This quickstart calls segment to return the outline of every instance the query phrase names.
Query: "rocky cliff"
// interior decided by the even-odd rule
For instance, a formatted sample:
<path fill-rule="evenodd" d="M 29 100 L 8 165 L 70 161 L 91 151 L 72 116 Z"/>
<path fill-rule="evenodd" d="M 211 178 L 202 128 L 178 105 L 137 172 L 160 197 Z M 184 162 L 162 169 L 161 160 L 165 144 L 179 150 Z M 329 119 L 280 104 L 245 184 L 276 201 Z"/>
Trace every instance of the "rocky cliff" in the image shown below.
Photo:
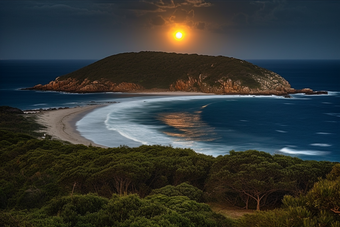
<path fill-rule="evenodd" d="M 55 79 L 57 80 L 52 81 L 48 84 L 44 85 L 39 84 L 31 88 L 27 88 L 30 90 L 56 91 L 60 91 L 78 93 L 106 92 L 129 92 L 139 90 L 143 90 L 144 88 L 137 84 L 133 83 L 123 82 L 118 84 L 106 79 L 101 79 L 92 81 L 87 78 L 81 81 L 75 78 L 68 78 L 61 81 L 59 77 Z"/>
<path fill-rule="evenodd" d="M 138 53 L 127 53 L 110 56 L 69 74 L 59 77 L 44 86 L 40 84 L 28 89 L 37 90 L 46 90 L 70 92 L 84 93 L 93 92 L 132 92 L 153 90 L 198 92 L 222 94 L 267 94 L 284 95 L 292 93 L 302 92 L 312 94 L 316 93 L 309 89 L 297 90 L 293 89 L 287 81 L 279 75 L 266 69 L 261 68 L 248 62 L 233 58 L 218 56 L 219 57 L 191 54 L 182 54 L 155 52 L 140 52 Z"/>
<path fill-rule="evenodd" d="M 186 80 L 178 80 L 174 83 L 170 85 L 170 91 L 189 91 L 209 93 L 224 94 L 277 94 L 279 95 L 291 93 L 294 91 L 286 80 L 274 73 L 270 73 L 267 77 L 261 78 L 255 78 L 255 80 L 261 85 L 255 88 L 251 88 L 242 84 L 241 80 L 233 80 L 229 78 L 222 78 L 216 81 L 214 87 L 204 82 L 204 76 L 200 75 L 197 79 L 190 77 Z"/>

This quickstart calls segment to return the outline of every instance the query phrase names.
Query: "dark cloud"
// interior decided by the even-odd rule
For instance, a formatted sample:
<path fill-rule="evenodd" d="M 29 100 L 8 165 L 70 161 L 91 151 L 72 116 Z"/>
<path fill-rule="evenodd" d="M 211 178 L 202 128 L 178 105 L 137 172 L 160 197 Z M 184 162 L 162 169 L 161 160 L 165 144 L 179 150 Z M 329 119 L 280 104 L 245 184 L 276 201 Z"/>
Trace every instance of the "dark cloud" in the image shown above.
<path fill-rule="evenodd" d="M 151 20 L 151 23 L 152 25 L 161 26 L 165 24 L 165 20 L 160 16 L 155 16 L 157 17 L 153 17 Z"/>
<path fill-rule="evenodd" d="M 340 14 L 338 13 L 340 9 L 340 1 L 328 0 L 305 0 L 301 1 L 285 0 L 265 0 L 259 1 L 245 0 L 231 1 L 227 0 L 223 1 L 217 0 L 210 0 L 211 6 L 203 9 L 202 8 L 195 10 L 196 16 L 200 16 L 195 18 L 208 23 L 211 30 L 228 32 L 229 28 L 248 29 L 246 28 L 276 29 L 283 28 L 288 29 L 292 28 L 319 27 L 338 27 L 337 23 L 340 19 Z"/>
<path fill-rule="evenodd" d="M 184 9 L 176 9 L 172 15 L 171 14 L 170 21 L 177 23 L 183 23 L 190 19 L 194 17 L 194 11 L 192 10 L 188 11 Z"/>
<path fill-rule="evenodd" d="M 149 2 L 139 1 L 123 1 L 118 3 L 120 9 L 138 10 L 149 11 L 156 11 L 159 7 L 156 5 Z"/>
<path fill-rule="evenodd" d="M 195 7 L 210 7 L 211 5 L 212 4 L 203 0 L 186 0 L 188 4 L 189 4 Z"/>
<path fill-rule="evenodd" d="M 239 25 L 249 25 L 248 19 L 248 15 L 247 15 L 243 13 L 238 13 L 240 14 L 236 14 L 233 18 L 233 23 Z"/>
<path fill-rule="evenodd" d="M 196 24 L 196 28 L 200 30 L 204 30 L 206 25 L 204 22 L 199 22 Z"/>
<path fill-rule="evenodd" d="M 173 3 L 177 6 L 182 4 L 186 2 L 186 0 L 172 0 Z"/>

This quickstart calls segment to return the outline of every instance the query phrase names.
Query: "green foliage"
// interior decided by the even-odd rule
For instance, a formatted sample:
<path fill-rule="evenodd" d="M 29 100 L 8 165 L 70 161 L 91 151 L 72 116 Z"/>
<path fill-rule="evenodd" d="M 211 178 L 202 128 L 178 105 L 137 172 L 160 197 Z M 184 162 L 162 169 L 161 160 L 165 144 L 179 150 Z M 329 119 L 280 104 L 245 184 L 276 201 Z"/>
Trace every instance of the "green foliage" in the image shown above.
<path fill-rule="evenodd" d="M 53 199 L 45 206 L 33 212 L 9 212 L 3 213 L 0 217 L 5 225 L 14 226 L 67 226 L 71 227 L 76 226 L 92 227 L 97 226 L 115 226 L 119 227 L 140 226 L 204 226 L 208 227 L 223 226 L 227 227 L 233 225 L 233 222 L 223 217 L 212 212 L 208 205 L 198 203 L 186 197 L 169 197 L 162 195 L 151 196 L 147 198 L 142 199 L 136 195 L 121 196 L 113 195 L 111 199 L 106 199 L 93 194 L 79 195 L 62 197 Z"/>
<path fill-rule="evenodd" d="M 335 180 L 340 177 L 340 163 L 339 163 L 335 165 L 334 165 L 331 171 L 327 176 L 327 179 L 333 181 L 331 180 Z"/>
<path fill-rule="evenodd" d="M 337 226 L 340 203 L 339 184 L 339 163 L 331 170 L 333 163 L 327 162 L 305 161 L 295 158 L 279 155 L 273 155 L 253 150 L 242 152 L 231 151 L 229 155 L 220 156 L 216 158 L 197 153 L 192 150 L 161 146 L 141 146 L 136 148 L 122 147 L 106 149 L 81 145 L 69 145 L 53 140 L 42 140 L 23 134 L 0 130 L 0 219 L 3 226 L 232 226 L 232 222 L 212 212 L 209 206 L 201 203 L 203 190 L 207 198 L 222 201 L 228 200 L 256 207 L 256 205 L 277 204 L 285 194 L 304 195 L 299 197 L 286 196 L 283 201 L 284 209 L 270 213 L 256 213 L 256 217 L 250 216 L 239 222 L 245 226 L 252 221 L 258 221 L 258 226 L 280 226 L 284 223 L 289 223 L 285 226 L 313 226 L 322 222 L 325 226 Z M 312 185 L 320 178 L 319 184 Z M 303 193 L 306 189 L 310 192 Z M 277 219 L 272 218 L 277 214 Z M 266 223 L 277 223 L 272 225 Z"/>
<path fill-rule="evenodd" d="M 239 222 L 239 227 L 247 226 L 251 227 L 266 226 L 298 226 L 311 227 L 318 226 L 331 227 L 340 226 L 340 177 L 335 177 L 336 173 L 338 173 L 339 163 L 333 167 L 333 169 L 326 179 L 323 179 L 315 183 L 311 190 L 305 195 L 297 197 L 289 196 L 285 196 L 283 200 L 284 208 L 263 212 L 259 212 L 253 215 L 245 215 Z"/>
<path fill-rule="evenodd" d="M 250 201 L 255 199 L 257 210 L 266 203 L 260 203 L 265 200 L 273 193 L 279 191 L 284 191 L 291 187 L 293 183 L 289 179 L 284 168 L 277 163 L 271 155 L 264 152 L 250 150 L 243 152 L 237 152 L 231 151 L 229 156 L 219 157 L 212 167 L 211 172 L 211 176 L 208 185 L 210 194 L 211 193 L 222 196 L 227 192 L 239 193 L 240 198 L 244 200 L 247 210 Z"/>
<path fill-rule="evenodd" d="M 36 131 L 43 128 L 43 126 L 35 122 L 35 117 L 29 116 L 24 115 L 22 111 L 19 109 L 11 107 L 5 106 L 0 106 L 0 130 L 13 131 L 11 132 L 19 133 L 23 133 L 28 134 L 32 136 L 41 136 L 41 133 L 37 133 Z"/>
<path fill-rule="evenodd" d="M 155 146 L 142 146 L 138 148 L 132 148 L 124 147 L 105 149 L 80 145 L 65 145 L 61 142 L 50 140 L 40 140 L 29 137 L 22 137 L 22 135 L 2 131 L 0 141 L 4 146 L 0 148 L 1 165 L 0 172 L 2 174 L 0 192 L 1 207 L 29 209 L 41 206 L 55 196 L 66 195 L 72 192 L 84 194 L 93 192 L 108 198 L 114 193 L 125 195 L 132 193 L 137 193 L 143 197 L 150 193 L 152 189 L 163 187 L 169 184 L 174 185 L 186 182 L 202 189 L 214 157 L 198 154 L 189 149 L 176 149 L 171 147 Z M 191 186 L 181 185 L 181 190 L 185 193 Z M 192 171 L 182 171 L 186 168 Z M 194 195 L 198 197 L 198 192 Z"/>
<path fill-rule="evenodd" d="M 308 161 L 310 160 L 306 161 L 297 162 L 286 167 L 287 172 L 291 179 L 296 181 L 296 183 L 295 188 L 291 192 L 295 195 L 305 194 L 312 188 L 314 183 L 318 181 L 319 178 L 324 178 L 332 169 L 333 163 L 325 161 Z"/>
<path fill-rule="evenodd" d="M 203 192 L 203 191 L 191 185 L 184 182 L 184 183 L 181 184 L 176 186 L 168 185 L 162 188 L 158 189 L 154 189 L 150 194 L 150 195 L 159 194 L 165 195 L 170 197 L 173 196 L 186 196 L 192 200 L 199 202 L 202 200 Z"/>
<path fill-rule="evenodd" d="M 207 193 L 213 199 L 219 199 L 234 200 L 235 203 L 239 203 L 242 201 L 246 208 L 254 205 L 253 201 L 255 201 L 257 210 L 264 206 L 282 199 L 284 195 L 289 193 L 296 194 L 306 193 L 318 179 L 320 177 L 325 177 L 330 170 L 333 164 L 329 162 L 305 161 L 287 156 L 277 155 L 273 156 L 267 153 L 253 150 L 241 152 L 230 151 L 230 155 L 222 156 L 218 157 L 216 161 L 211 168 L 210 177 L 207 184 Z"/>
<path fill-rule="evenodd" d="M 250 63 L 233 58 L 218 56 L 218 57 L 193 54 L 183 54 L 156 52 L 140 52 L 138 53 L 124 53 L 111 56 L 103 59 L 69 74 L 60 77 L 59 79 L 62 80 L 72 77 L 82 81 L 87 78 L 92 81 L 104 78 L 116 83 L 129 82 L 139 84 L 148 89 L 153 88 L 158 88 L 169 89 L 169 85 L 180 79 L 187 80 L 189 76 L 198 79 L 201 74 L 204 77 L 203 82 L 213 86 L 222 78 L 227 79 L 237 80 L 241 81 L 242 85 L 252 88 L 256 88 L 260 86 L 253 76 L 258 77 L 264 77 L 271 72 Z"/>

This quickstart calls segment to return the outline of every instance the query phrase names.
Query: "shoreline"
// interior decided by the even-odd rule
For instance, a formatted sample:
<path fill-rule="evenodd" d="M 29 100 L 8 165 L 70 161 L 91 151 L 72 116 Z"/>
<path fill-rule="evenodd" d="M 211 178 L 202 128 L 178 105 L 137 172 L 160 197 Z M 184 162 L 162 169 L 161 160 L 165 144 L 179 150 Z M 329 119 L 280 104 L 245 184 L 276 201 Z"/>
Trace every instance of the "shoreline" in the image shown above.
<path fill-rule="evenodd" d="M 47 128 L 40 131 L 44 132 L 49 135 L 54 139 L 70 142 L 72 144 L 82 144 L 86 146 L 92 145 L 97 147 L 108 148 L 104 146 L 94 143 L 94 142 L 83 137 L 77 129 L 76 122 L 83 118 L 87 114 L 98 108 L 107 106 L 107 104 L 102 104 L 100 105 L 93 105 L 81 106 L 72 108 L 52 110 L 43 111 L 36 114 L 37 118 L 37 123 L 44 125 Z"/>
<path fill-rule="evenodd" d="M 114 103 L 108 103 L 104 104 L 96 104 L 92 105 L 82 106 L 67 108 L 54 109 L 42 110 L 27 110 L 26 112 L 29 114 L 35 114 L 37 117 L 37 123 L 44 125 L 47 129 L 40 130 L 50 136 L 54 139 L 70 142 L 72 144 L 82 144 L 86 146 L 92 145 L 97 147 L 108 148 L 108 147 L 96 143 L 88 139 L 81 135 L 77 128 L 76 123 L 80 120 L 86 115 L 95 110 L 112 104 Z M 212 95 L 216 94 L 210 94 L 198 92 L 176 92 L 171 91 L 167 92 L 151 92 L 129 93 L 139 95 L 164 96 L 195 96 Z"/>
<path fill-rule="evenodd" d="M 99 145 L 102 144 L 106 144 L 100 141 L 94 140 L 98 143 L 93 142 L 92 140 L 87 138 L 83 135 L 78 130 L 77 122 L 84 118 L 88 114 L 98 109 L 106 107 L 111 105 L 116 102 L 111 103 L 97 104 L 90 105 L 67 108 L 57 109 L 44 110 L 37 113 L 32 113 L 37 116 L 37 122 L 47 127 L 41 131 L 49 135 L 54 139 L 70 142 L 72 144 L 82 144 L 86 146 L 92 145 L 93 146 L 105 148 L 111 147 L 111 145 Z M 171 97 L 177 97 L 184 96 L 182 97 L 195 96 L 197 97 L 202 96 L 214 96 L 217 94 L 211 94 L 196 92 L 145 92 L 141 93 L 133 93 L 135 94 L 139 94 L 156 96 Z M 109 131 L 116 142 L 117 142 L 117 146 L 124 145 L 133 146 L 137 146 L 137 142 L 134 141 L 127 138 L 115 131 Z M 94 129 L 93 128 L 87 129 L 91 131 Z M 251 95 L 254 96 L 261 96 L 259 95 Z"/>
<path fill-rule="evenodd" d="M 133 92 L 129 91 L 131 92 L 124 92 L 122 93 L 134 94 L 147 95 L 172 96 L 201 96 L 218 95 L 214 93 L 194 92 L 178 91 L 139 91 Z"/>

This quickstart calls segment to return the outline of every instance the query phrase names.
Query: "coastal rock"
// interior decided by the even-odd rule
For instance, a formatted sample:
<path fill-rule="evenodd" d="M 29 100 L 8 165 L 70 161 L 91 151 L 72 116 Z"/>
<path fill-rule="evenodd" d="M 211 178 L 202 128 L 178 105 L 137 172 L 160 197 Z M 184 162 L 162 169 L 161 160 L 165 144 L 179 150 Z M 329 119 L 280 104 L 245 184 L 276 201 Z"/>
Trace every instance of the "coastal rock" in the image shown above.
<path fill-rule="evenodd" d="M 80 81 L 74 78 L 69 78 L 65 80 L 60 80 L 59 77 L 56 80 L 44 85 L 39 84 L 31 88 L 27 88 L 28 90 L 59 91 L 78 93 L 106 92 L 126 92 L 130 91 L 143 90 L 143 87 L 137 84 L 124 82 L 117 84 L 105 79 L 95 80 L 96 81 L 91 81 L 87 78 L 82 81 Z"/>
<path fill-rule="evenodd" d="M 289 93 L 294 92 L 289 83 L 283 78 L 277 74 L 271 73 L 268 77 L 259 79 L 255 77 L 260 86 L 256 88 L 251 88 L 247 86 L 242 85 L 242 82 L 238 80 L 234 81 L 228 78 L 222 78 L 216 81 L 214 86 L 212 86 L 204 82 L 201 75 L 196 79 L 190 77 L 186 80 L 179 80 L 170 85 L 169 91 L 174 91 L 201 92 L 207 93 L 224 94 L 267 94 L 284 95 Z"/>

